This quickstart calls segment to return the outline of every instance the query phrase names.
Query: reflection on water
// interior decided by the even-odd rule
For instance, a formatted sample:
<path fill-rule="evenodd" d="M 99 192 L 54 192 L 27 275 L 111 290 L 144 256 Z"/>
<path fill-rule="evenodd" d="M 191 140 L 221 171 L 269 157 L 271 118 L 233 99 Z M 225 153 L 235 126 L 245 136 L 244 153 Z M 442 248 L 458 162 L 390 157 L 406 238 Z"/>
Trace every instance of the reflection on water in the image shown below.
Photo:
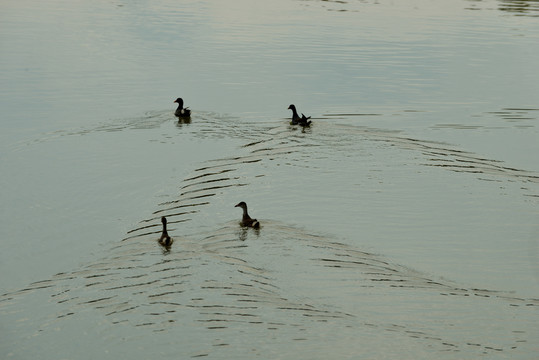
<path fill-rule="evenodd" d="M 512 13 L 518 16 L 526 16 L 539 17 L 539 0 L 499 0 L 500 4 L 498 8 L 501 11 Z"/>
<path fill-rule="evenodd" d="M 533 121 L 538 120 L 539 109 L 511 108 L 504 108 L 499 111 L 491 112 L 490 113 L 495 115 L 506 121 L 511 123 L 515 123 L 515 127 L 528 128 L 533 127 Z"/>
<path fill-rule="evenodd" d="M 516 16 L 520 16 L 539 17 L 539 0 L 497 0 L 497 10 L 505 12 Z M 478 6 L 486 5 L 490 5 L 491 1 L 475 0 L 468 0 L 471 4 L 473 6 L 467 9 L 472 10 L 478 10 L 482 9 Z"/>
<path fill-rule="evenodd" d="M 316 4 L 329 11 L 344 12 L 354 12 L 365 11 L 366 5 L 373 6 L 380 6 L 385 7 L 388 3 L 381 1 L 355 0 L 350 1 L 334 0 L 299 0 L 307 4 L 310 3 Z M 497 9 L 500 11 L 506 12 L 516 16 L 526 16 L 535 17 L 539 16 L 539 0 L 495 0 L 498 4 Z M 467 0 L 470 4 L 469 10 L 480 10 L 482 5 L 489 6 L 492 4 L 492 0 Z"/>

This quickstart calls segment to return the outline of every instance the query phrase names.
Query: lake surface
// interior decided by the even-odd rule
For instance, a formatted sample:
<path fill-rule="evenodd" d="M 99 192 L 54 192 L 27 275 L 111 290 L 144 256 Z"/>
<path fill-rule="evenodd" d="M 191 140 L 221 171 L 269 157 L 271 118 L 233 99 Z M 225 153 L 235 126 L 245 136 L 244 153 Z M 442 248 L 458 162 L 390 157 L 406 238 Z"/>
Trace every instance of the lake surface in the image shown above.
<path fill-rule="evenodd" d="M 8 359 L 181 358 L 201 357 L 225 359 L 280 358 L 472 359 L 485 358 L 535 359 L 539 350 L 539 76 L 539 1 L 272 1 L 49 1 L 3 2 L 0 14 L 0 109 L 0 200 L 3 206 L 0 221 L 0 357 Z M 246 200 L 251 214 L 263 223 L 260 230 L 240 228 L 241 211 L 233 205 Z M 291 102 L 314 121 L 309 129 L 289 125 Z M 158 246 L 162 215 L 167 217 L 174 243 L 169 251 Z M 173 115 L 176 97 L 182 97 L 193 112 L 190 121 L 179 122 Z"/>

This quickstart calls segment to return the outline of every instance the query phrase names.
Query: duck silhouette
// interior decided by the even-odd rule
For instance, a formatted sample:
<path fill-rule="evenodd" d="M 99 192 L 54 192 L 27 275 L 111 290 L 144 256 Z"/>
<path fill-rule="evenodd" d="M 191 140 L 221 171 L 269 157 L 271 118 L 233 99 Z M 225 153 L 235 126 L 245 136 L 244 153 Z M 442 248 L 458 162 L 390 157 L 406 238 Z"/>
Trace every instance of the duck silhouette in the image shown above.
<path fill-rule="evenodd" d="M 293 111 L 292 119 L 290 123 L 292 125 L 299 125 L 305 127 L 310 126 L 312 121 L 308 120 L 312 117 L 306 117 L 302 112 L 302 116 L 300 118 L 299 116 L 296 109 L 295 105 L 292 104 L 287 108 Z"/>
<path fill-rule="evenodd" d="M 161 236 L 158 241 L 160 245 L 164 246 L 165 247 L 169 247 L 172 245 L 173 241 L 173 239 L 168 235 L 167 228 L 167 221 L 165 217 L 163 217 L 162 216 L 161 221 L 163 225 L 163 228 Z"/>
<path fill-rule="evenodd" d="M 248 214 L 247 208 L 247 204 L 243 201 L 234 206 L 239 207 L 243 209 L 243 214 L 242 219 L 240 223 L 241 226 L 246 227 L 251 227 L 255 229 L 259 229 L 260 227 L 260 222 L 255 219 L 251 218 Z"/>
<path fill-rule="evenodd" d="M 177 98 L 174 102 L 174 103 L 178 103 L 178 107 L 175 112 L 175 116 L 179 117 L 180 118 L 186 118 L 190 117 L 191 113 L 191 111 L 188 107 L 184 108 L 183 107 L 184 102 L 182 98 Z"/>

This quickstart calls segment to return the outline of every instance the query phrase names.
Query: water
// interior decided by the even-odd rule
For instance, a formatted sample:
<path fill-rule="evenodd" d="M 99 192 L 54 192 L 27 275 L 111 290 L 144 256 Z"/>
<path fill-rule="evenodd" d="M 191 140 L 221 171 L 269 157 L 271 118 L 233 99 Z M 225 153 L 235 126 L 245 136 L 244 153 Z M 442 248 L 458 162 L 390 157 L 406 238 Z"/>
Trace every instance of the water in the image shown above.
<path fill-rule="evenodd" d="M 535 1 L 380 2 L 360 1 L 194 2 L 28 2 L 2 4 L 0 72 L 1 76 L 1 243 L 0 352 L 3 358 L 114 358 L 121 357 L 296 358 L 535 358 L 537 354 L 539 289 L 539 164 L 538 117 L 539 7 Z M 238 227 L 241 211 L 232 206 L 243 200 L 263 225 L 259 232 Z M 314 126 L 304 131 L 288 125 L 290 103 L 313 118 Z M 192 122 L 179 124 L 173 116 L 173 100 L 180 95 L 193 110 Z M 157 245 L 161 216 L 167 216 L 174 245 L 168 253 Z"/>

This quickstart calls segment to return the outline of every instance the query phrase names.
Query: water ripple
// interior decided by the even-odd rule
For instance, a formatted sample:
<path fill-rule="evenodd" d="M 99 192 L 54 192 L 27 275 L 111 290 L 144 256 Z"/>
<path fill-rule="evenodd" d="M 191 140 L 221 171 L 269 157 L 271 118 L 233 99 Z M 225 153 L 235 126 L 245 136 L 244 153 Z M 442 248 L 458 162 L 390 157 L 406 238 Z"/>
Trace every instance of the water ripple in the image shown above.
<path fill-rule="evenodd" d="M 127 233 L 128 237 L 113 246 L 107 256 L 72 272 L 61 273 L 20 290 L 0 295 L 0 313 L 21 320 L 26 314 L 17 315 L 17 309 L 34 296 L 46 297 L 53 307 L 51 315 L 35 319 L 40 335 L 55 331 L 67 322 L 88 312 L 95 313 L 112 325 L 129 326 L 147 332 L 162 334 L 188 328 L 205 339 L 212 347 L 194 344 L 184 354 L 190 356 L 204 356 L 231 346 L 238 331 L 253 335 L 248 338 L 255 342 L 261 329 L 274 331 L 276 338 L 314 345 L 329 334 L 338 332 L 344 338 L 352 339 L 368 331 L 416 340 L 437 351 L 468 351 L 480 353 L 503 352 L 509 354 L 530 341 L 532 335 L 523 330 L 533 319 L 529 316 L 539 305 L 539 299 L 520 297 L 512 293 L 466 286 L 418 272 L 384 257 L 337 241 L 329 236 L 310 232 L 289 224 L 266 219 L 262 230 L 241 229 L 235 221 L 209 226 L 209 230 L 175 238 L 174 246 L 168 251 L 161 251 L 156 241 L 160 230 L 159 218 L 166 215 L 172 225 L 193 220 L 220 194 L 236 187 L 249 187 L 249 177 L 238 175 L 247 168 L 270 159 L 287 166 L 302 166 L 296 161 L 302 150 L 315 148 L 318 158 L 332 158 L 337 153 L 345 154 L 360 141 L 371 141 L 422 154 L 426 166 L 490 177 L 494 179 L 538 183 L 539 176 L 532 172 L 514 168 L 447 144 L 408 137 L 401 133 L 318 122 L 309 134 L 292 131 L 286 123 L 263 125 L 264 131 L 254 126 L 215 126 L 215 122 L 204 123 L 204 136 L 238 136 L 246 141 L 235 156 L 210 160 L 200 165 L 180 183 L 180 191 L 173 200 L 161 203 L 155 211 Z M 431 318 L 447 318 L 447 310 L 459 314 L 464 303 L 496 313 L 501 310 L 525 324 L 522 329 L 517 323 L 503 329 L 492 330 L 493 320 L 485 320 L 482 314 L 469 313 L 455 320 L 449 327 L 419 320 L 426 314 Z M 470 328 L 493 332 L 479 340 L 470 332 Z M 430 299 L 431 307 L 423 308 L 426 298 Z M 404 316 L 401 309 L 406 309 L 412 316 Z M 376 316 L 382 310 L 387 316 Z"/>

